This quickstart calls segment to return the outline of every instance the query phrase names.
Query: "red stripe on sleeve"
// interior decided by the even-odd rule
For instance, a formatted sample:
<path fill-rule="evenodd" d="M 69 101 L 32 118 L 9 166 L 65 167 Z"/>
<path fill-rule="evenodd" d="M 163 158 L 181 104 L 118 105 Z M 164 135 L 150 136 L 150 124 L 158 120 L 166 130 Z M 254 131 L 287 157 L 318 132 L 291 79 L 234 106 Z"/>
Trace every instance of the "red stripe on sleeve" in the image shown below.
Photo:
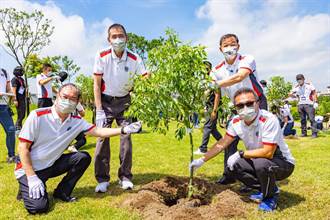
<path fill-rule="evenodd" d="M 97 75 L 102 76 L 104 74 L 102 73 L 94 73 L 94 75 Z"/>
<path fill-rule="evenodd" d="M 278 144 L 275 143 L 265 142 L 261 142 L 265 145 L 270 145 L 274 146 Z"/>
<path fill-rule="evenodd" d="M 246 67 L 240 67 L 240 69 L 246 69 L 250 71 L 249 75 L 250 74 L 253 72 L 250 68 Z"/>
<path fill-rule="evenodd" d="M 230 137 L 234 138 L 235 136 L 232 135 L 227 132 L 226 131 L 226 135 L 230 136 Z"/>
<path fill-rule="evenodd" d="M 90 128 L 85 131 L 85 132 L 89 132 L 90 131 L 96 127 L 96 125 L 92 125 Z"/>
<path fill-rule="evenodd" d="M 20 137 L 19 136 L 19 140 L 22 142 L 26 142 L 32 144 L 34 142 Z"/>

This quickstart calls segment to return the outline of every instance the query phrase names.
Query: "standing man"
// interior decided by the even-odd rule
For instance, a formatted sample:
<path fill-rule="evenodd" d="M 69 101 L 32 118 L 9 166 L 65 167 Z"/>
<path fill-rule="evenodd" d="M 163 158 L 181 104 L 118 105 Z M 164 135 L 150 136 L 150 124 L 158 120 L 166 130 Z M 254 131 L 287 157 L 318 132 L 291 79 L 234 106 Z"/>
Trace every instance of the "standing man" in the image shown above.
<path fill-rule="evenodd" d="M 51 76 L 50 74 L 52 71 L 52 67 L 50 64 L 46 63 L 44 65 L 43 63 L 42 73 L 37 75 L 36 79 L 37 83 L 37 88 L 38 104 L 38 108 L 47 107 L 49 107 L 53 105 L 52 99 L 53 97 L 53 91 L 56 92 L 55 88 L 53 88 L 52 83 L 53 80 L 62 78 L 59 76 Z"/>
<path fill-rule="evenodd" d="M 219 141 L 202 157 L 191 162 L 190 169 L 199 167 L 209 160 L 214 157 L 226 148 L 234 141 L 236 136 L 242 139 L 247 151 L 237 151 L 228 158 L 227 165 L 228 172 L 236 179 L 242 182 L 247 186 L 258 190 L 259 192 L 255 194 L 251 194 L 250 199 L 259 203 L 259 209 L 263 211 L 273 211 L 277 206 L 279 190 L 276 185 L 276 181 L 285 179 L 291 175 L 294 169 L 295 160 L 292 156 L 287 144 L 284 141 L 279 122 L 275 115 L 265 110 L 259 110 L 259 98 L 251 88 L 241 88 L 234 93 L 234 104 L 237 111 L 238 115 L 233 118 L 229 125 L 225 137 Z"/>
<path fill-rule="evenodd" d="M 22 124 L 22 122 L 25 116 L 26 108 L 26 88 L 24 80 L 22 77 L 24 73 L 24 69 L 20 66 L 18 66 L 14 69 L 13 73 L 15 77 L 11 80 L 12 90 L 13 94 L 15 95 L 13 99 L 14 105 L 16 106 L 17 114 L 17 120 L 15 125 L 17 134 L 21 130 Z"/>
<path fill-rule="evenodd" d="M 137 122 L 120 128 L 95 128 L 95 126 L 88 123 L 79 116 L 75 116 L 72 114 L 75 110 L 80 98 L 80 90 L 73 84 L 69 83 L 64 85 L 60 88 L 53 106 L 32 111 L 24 124 L 19 136 L 19 143 L 18 147 L 21 162 L 16 163 L 15 174 L 19 184 L 21 197 L 28 212 L 32 214 L 48 212 L 49 208 L 49 203 L 46 182 L 51 178 L 66 174 L 56 188 L 53 195 L 54 199 L 59 199 L 65 202 L 76 202 L 77 198 L 70 196 L 76 184 L 90 164 L 91 158 L 88 153 L 82 151 L 73 153 L 63 154 L 70 142 L 80 133 L 97 137 L 107 138 L 121 134 L 128 134 L 135 133 L 141 129 L 141 123 Z"/>
<path fill-rule="evenodd" d="M 10 96 L 14 96 L 15 95 L 11 93 L 10 83 L 10 79 L 8 74 L 5 69 L 0 69 L 0 122 L 5 131 L 6 135 L 6 146 L 8 151 L 7 162 L 10 163 L 14 162 L 16 157 L 15 156 L 15 127 L 12 118 L 12 113 L 10 108 L 9 107 L 9 101 L 8 97 Z"/>
<path fill-rule="evenodd" d="M 317 94 L 315 89 L 313 85 L 310 83 L 305 82 L 305 78 L 303 74 L 297 74 L 296 79 L 298 84 L 296 86 L 289 95 L 293 97 L 296 96 L 298 97 L 298 111 L 300 116 L 301 122 L 301 136 L 306 138 L 307 134 L 307 115 L 309 119 L 311 124 L 312 132 L 312 138 L 316 138 L 317 136 L 317 125 L 315 119 L 315 111 L 318 106 L 317 99 Z"/>
<path fill-rule="evenodd" d="M 207 147 L 211 133 L 216 140 L 218 140 L 222 137 L 220 133 L 217 129 L 218 109 L 221 97 L 220 91 L 218 87 L 215 91 L 207 91 L 211 93 L 210 94 L 205 108 L 206 114 L 206 121 L 204 125 L 202 143 L 198 150 L 193 153 L 196 154 L 205 154 L 207 151 Z M 212 65 L 209 61 L 205 61 L 205 63 L 207 70 L 209 75 L 212 69 Z M 211 108 L 212 110 L 210 114 L 210 112 Z"/>
<path fill-rule="evenodd" d="M 238 37 L 234 34 L 226 34 L 220 38 L 220 51 L 224 54 L 225 60 L 215 67 L 211 73 L 211 76 L 215 82 L 222 90 L 221 94 L 227 94 L 231 100 L 232 103 L 234 103 L 234 95 L 237 90 L 241 88 L 246 87 L 251 89 L 258 95 L 259 103 L 259 108 L 267 110 L 267 101 L 265 96 L 261 85 L 260 85 L 256 69 L 256 63 L 253 56 L 249 55 L 242 55 L 238 53 L 240 47 Z M 226 171 L 227 161 L 230 156 L 237 151 L 237 146 L 239 139 L 237 136 L 234 142 L 225 150 L 224 167 L 225 167 L 223 175 L 218 181 L 219 184 L 229 184 L 234 182 L 234 179 L 227 175 Z"/>
<path fill-rule="evenodd" d="M 96 54 L 94 66 L 94 94 L 96 110 L 96 124 L 100 127 L 110 127 L 115 119 L 118 126 L 126 126 L 130 121 L 124 117 L 124 111 L 128 109 L 131 100 L 130 93 L 133 87 L 133 77 L 136 75 L 146 76 L 147 74 L 145 67 L 141 58 L 126 48 L 127 38 L 127 34 L 125 28 L 120 24 L 113 24 L 108 29 L 108 41 L 111 45 Z M 107 191 L 109 184 L 110 177 L 109 173 L 110 169 L 110 145 L 109 138 L 101 139 L 97 141 L 95 156 L 95 176 L 98 183 L 94 191 L 103 193 Z M 124 190 L 133 188 L 131 168 L 132 166 L 132 143 L 130 134 L 121 135 L 120 142 L 120 166 L 118 171 L 119 183 Z"/>

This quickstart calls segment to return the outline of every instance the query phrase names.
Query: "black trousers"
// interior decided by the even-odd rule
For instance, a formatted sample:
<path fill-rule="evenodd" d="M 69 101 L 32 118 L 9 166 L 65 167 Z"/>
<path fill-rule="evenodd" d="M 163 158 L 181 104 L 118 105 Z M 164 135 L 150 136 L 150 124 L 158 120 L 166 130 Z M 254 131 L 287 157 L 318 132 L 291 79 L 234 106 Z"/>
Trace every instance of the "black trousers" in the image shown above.
<path fill-rule="evenodd" d="M 229 157 L 235 153 L 236 153 L 237 149 L 237 146 L 239 142 L 239 137 L 235 137 L 235 140 L 225 149 L 224 154 L 224 171 L 223 175 L 228 177 L 229 179 L 230 177 L 230 176 L 227 172 L 227 161 Z M 259 108 L 264 110 L 268 110 L 268 107 L 267 100 L 264 94 L 262 94 L 259 98 Z M 229 120 L 227 124 L 227 128 L 228 127 L 230 120 Z"/>
<path fill-rule="evenodd" d="M 41 179 L 46 187 L 46 183 L 49 178 L 56 177 L 65 173 L 66 174 L 59 184 L 55 190 L 58 193 L 64 193 L 69 196 L 74 188 L 77 182 L 85 172 L 91 162 L 91 156 L 86 152 L 79 152 L 75 153 L 64 154 L 50 167 L 40 171 L 36 171 L 36 175 Z M 28 183 L 26 175 L 25 175 L 18 179 L 21 196 L 24 202 L 25 207 L 29 213 L 34 214 L 47 212 L 49 208 L 49 203 L 48 194 L 46 190 L 45 195 L 37 199 L 33 199 L 29 197 L 29 190 Z"/>
<path fill-rule="evenodd" d="M 21 98 L 17 98 L 18 106 L 16 107 L 17 111 L 17 120 L 15 126 L 17 129 L 21 129 L 22 125 L 22 122 L 25 116 L 26 108 L 26 102 L 25 97 L 19 97 Z"/>
<path fill-rule="evenodd" d="M 50 98 L 38 98 L 38 108 L 49 107 L 53 105 L 52 99 Z"/>
<path fill-rule="evenodd" d="M 294 165 L 280 158 L 266 159 L 268 158 L 259 158 L 249 159 L 241 158 L 235 163 L 233 171 L 228 170 L 231 176 L 245 184 L 247 186 L 258 190 L 262 192 L 264 198 L 268 198 L 273 196 L 275 192 L 275 181 L 282 180 L 290 176 L 294 169 Z"/>
<path fill-rule="evenodd" d="M 74 146 L 77 150 L 78 149 L 85 145 L 87 140 L 86 139 L 84 132 L 83 132 L 79 133 L 79 135 L 75 138 L 76 142 L 75 144 L 74 142 Z"/>
<path fill-rule="evenodd" d="M 311 124 L 312 134 L 317 134 L 317 124 L 315 120 L 315 110 L 313 107 L 313 105 L 304 104 L 300 104 L 299 106 L 298 104 L 298 111 L 300 116 L 301 122 L 301 132 L 303 135 L 307 135 L 307 115 L 310 122 Z"/>
<path fill-rule="evenodd" d="M 222 137 L 222 136 L 218 130 L 217 131 L 217 126 L 218 112 L 214 120 L 211 120 L 210 116 L 206 117 L 206 121 L 204 125 L 203 131 L 203 135 L 202 142 L 201 146 L 199 147 L 201 151 L 205 152 L 207 151 L 207 147 L 211 133 L 216 140 L 220 140 Z"/>

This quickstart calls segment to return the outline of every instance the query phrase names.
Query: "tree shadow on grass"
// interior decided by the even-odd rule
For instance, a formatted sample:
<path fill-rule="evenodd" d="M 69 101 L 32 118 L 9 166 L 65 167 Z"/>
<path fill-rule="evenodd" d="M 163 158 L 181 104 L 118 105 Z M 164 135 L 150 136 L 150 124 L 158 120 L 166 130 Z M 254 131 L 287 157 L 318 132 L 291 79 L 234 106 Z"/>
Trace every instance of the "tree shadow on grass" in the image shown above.
<path fill-rule="evenodd" d="M 297 205 L 306 200 L 302 195 L 301 197 L 301 195 L 286 191 L 281 191 L 279 196 L 278 207 L 281 211 L 286 209 Z"/>

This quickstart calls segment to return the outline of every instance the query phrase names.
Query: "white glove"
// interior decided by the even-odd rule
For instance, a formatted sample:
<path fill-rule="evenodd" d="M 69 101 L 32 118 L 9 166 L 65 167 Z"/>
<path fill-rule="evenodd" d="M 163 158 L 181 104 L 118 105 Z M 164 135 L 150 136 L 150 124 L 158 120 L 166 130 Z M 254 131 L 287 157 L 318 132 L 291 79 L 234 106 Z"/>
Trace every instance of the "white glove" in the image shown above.
<path fill-rule="evenodd" d="M 122 133 L 127 134 L 136 133 L 140 132 L 142 125 L 143 124 L 139 121 L 137 122 L 135 122 L 128 125 L 122 128 Z"/>
<path fill-rule="evenodd" d="M 80 102 L 79 102 L 76 107 L 77 111 L 79 112 L 84 111 L 84 109 Z"/>
<path fill-rule="evenodd" d="M 62 77 L 55 75 L 57 76 L 53 76 L 52 79 L 55 80 L 60 80 L 61 78 Z"/>
<path fill-rule="evenodd" d="M 316 102 L 314 102 L 313 107 L 315 110 L 318 108 L 318 103 Z"/>
<path fill-rule="evenodd" d="M 234 166 L 237 161 L 241 158 L 239 153 L 237 150 L 237 152 L 230 156 L 227 161 L 227 165 L 231 171 L 234 169 Z"/>
<path fill-rule="evenodd" d="M 96 110 L 96 121 L 95 119 L 96 123 L 96 126 L 101 128 L 101 126 L 102 128 L 105 122 L 106 118 L 106 116 L 104 110 Z"/>
<path fill-rule="evenodd" d="M 216 82 L 217 81 L 213 81 L 208 84 L 210 85 L 208 85 L 211 90 L 214 90 L 218 88 L 219 87 Z"/>
<path fill-rule="evenodd" d="M 204 158 L 198 158 L 200 159 L 196 159 L 192 161 L 189 165 L 189 170 L 190 172 L 192 168 L 193 169 L 195 170 L 203 165 L 205 162 L 203 159 Z"/>
<path fill-rule="evenodd" d="M 33 199 L 38 199 L 42 196 L 44 196 L 45 192 L 45 187 L 43 183 L 38 177 L 37 175 L 35 175 L 27 177 L 29 190 L 29 197 Z"/>

